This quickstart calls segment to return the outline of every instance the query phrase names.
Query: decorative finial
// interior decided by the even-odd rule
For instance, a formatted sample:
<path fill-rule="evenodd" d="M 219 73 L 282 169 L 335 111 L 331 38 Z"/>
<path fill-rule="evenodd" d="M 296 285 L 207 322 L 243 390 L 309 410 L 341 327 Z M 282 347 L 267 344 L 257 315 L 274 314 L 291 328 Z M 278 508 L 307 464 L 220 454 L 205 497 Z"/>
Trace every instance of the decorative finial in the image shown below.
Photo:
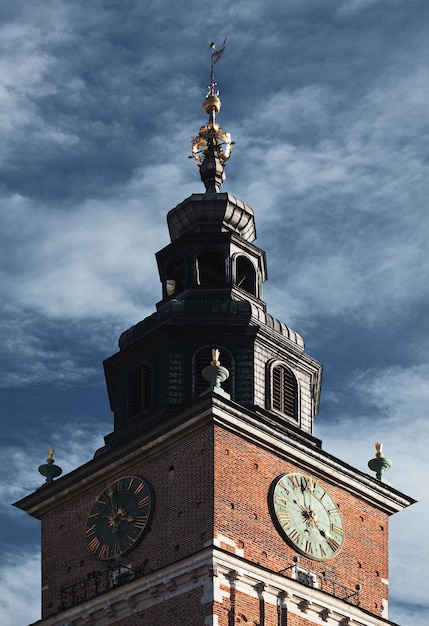
<path fill-rule="evenodd" d="M 381 442 L 377 442 L 375 443 L 376 453 L 375 457 L 381 457 L 383 456 L 382 452 L 382 448 L 383 444 Z"/>
<path fill-rule="evenodd" d="M 54 448 L 48 448 L 48 456 L 45 464 L 40 465 L 38 469 L 39 473 L 46 477 L 46 480 L 42 487 L 53 482 L 55 477 L 56 478 L 62 474 L 62 469 L 58 466 L 54 464 L 54 457 L 53 459 L 54 452 Z"/>
<path fill-rule="evenodd" d="M 219 358 L 220 354 L 220 353 L 219 349 L 215 348 L 213 348 L 212 351 L 212 360 L 210 364 L 210 365 L 215 366 L 219 366 L 220 364 Z"/>
<path fill-rule="evenodd" d="M 203 392 L 200 397 L 210 393 L 216 393 L 225 397 L 230 398 L 230 394 L 225 391 L 221 388 L 221 384 L 228 379 L 229 375 L 228 369 L 220 365 L 219 356 L 220 358 L 220 351 L 216 348 L 212 348 L 212 359 L 211 364 L 202 370 L 202 376 L 210 385 L 208 389 Z"/>
<path fill-rule="evenodd" d="M 375 445 L 376 451 L 375 457 L 368 462 L 368 466 L 372 471 L 376 472 L 377 479 L 384 483 L 389 484 L 384 478 L 384 473 L 390 468 L 392 464 L 390 460 L 384 457 L 382 451 L 382 443 L 377 441 Z"/>
<path fill-rule="evenodd" d="M 218 193 L 225 178 L 224 169 L 224 163 L 229 159 L 233 143 L 229 133 L 224 133 L 216 121 L 216 115 L 220 112 L 221 104 L 214 75 L 214 66 L 220 59 L 225 49 L 226 37 L 220 50 L 216 51 L 216 44 L 212 41 L 208 42 L 211 50 L 211 78 L 203 105 L 204 110 L 209 116 L 208 124 L 200 128 L 198 136 L 192 138 L 192 155 L 195 161 L 200 167 L 200 175 L 207 193 Z"/>

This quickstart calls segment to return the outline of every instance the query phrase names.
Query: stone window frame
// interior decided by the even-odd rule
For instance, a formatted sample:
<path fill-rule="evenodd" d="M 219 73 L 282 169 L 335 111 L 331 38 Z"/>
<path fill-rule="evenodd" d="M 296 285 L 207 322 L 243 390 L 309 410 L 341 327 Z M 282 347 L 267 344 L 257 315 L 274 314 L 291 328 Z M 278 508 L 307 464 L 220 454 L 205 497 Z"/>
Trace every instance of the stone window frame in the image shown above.
<path fill-rule="evenodd" d="M 128 376 L 127 381 L 127 420 L 133 420 L 143 414 L 148 412 L 153 406 L 154 398 L 154 378 L 153 365 L 147 361 L 142 361 L 133 367 Z"/>
<path fill-rule="evenodd" d="M 267 364 L 267 378 L 268 382 L 267 395 L 267 409 L 287 419 L 296 425 L 300 425 L 300 402 L 299 381 L 297 375 L 287 362 L 276 359 L 272 359 Z M 287 394 L 287 389 L 285 389 L 285 383 L 292 382 L 294 396 L 292 400 L 293 404 L 293 415 L 291 415 L 292 411 L 281 410 L 285 408 L 285 404 L 284 400 Z M 281 370 L 289 376 L 289 380 L 285 381 L 284 374 L 279 382 L 281 386 L 279 390 L 281 395 L 280 400 L 280 406 L 276 406 L 274 385 L 279 383 L 275 380 L 276 374 L 276 370 Z"/>
<path fill-rule="evenodd" d="M 259 291 L 260 291 L 259 286 L 260 280 L 258 268 L 249 256 L 240 252 L 235 253 L 232 258 L 233 264 L 233 282 L 236 286 L 250 294 L 252 296 L 257 298 L 261 297 Z M 242 258 L 253 270 L 253 288 L 254 289 L 250 290 L 245 287 L 238 284 L 238 264 Z"/>

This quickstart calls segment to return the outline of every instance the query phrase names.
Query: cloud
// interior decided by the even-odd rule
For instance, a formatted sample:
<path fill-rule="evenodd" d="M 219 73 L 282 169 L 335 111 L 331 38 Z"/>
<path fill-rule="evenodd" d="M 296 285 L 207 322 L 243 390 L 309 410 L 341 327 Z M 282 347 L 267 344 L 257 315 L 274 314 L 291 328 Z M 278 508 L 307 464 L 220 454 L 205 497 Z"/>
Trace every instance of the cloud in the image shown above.
<path fill-rule="evenodd" d="M 40 618 L 40 555 L 39 550 L 3 552 L 0 568 L 0 581 L 2 592 L 0 599 L 0 609 L 2 616 L 2 625 L 7 626 L 19 626 L 34 622 Z"/>
<path fill-rule="evenodd" d="M 392 461 L 392 467 L 385 475 L 386 480 L 392 482 L 394 487 L 416 499 L 418 503 L 390 518 L 390 590 L 395 600 L 394 610 L 401 615 L 403 610 L 402 604 L 409 603 L 410 609 L 414 606 L 417 613 L 423 607 L 429 608 L 426 592 L 423 587 L 415 584 L 415 563 L 419 563 L 419 575 L 423 581 L 429 576 L 429 563 L 421 561 L 421 545 L 410 540 L 421 532 L 421 520 L 429 516 L 429 501 L 423 477 L 427 475 L 427 463 L 426 444 L 429 438 L 429 423 L 427 417 L 427 408 L 429 404 L 429 364 L 421 364 L 408 367 L 400 366 L 372 369 L 355 373 L 344 391 L 335 415 L 330 416 L 333 420 L 327 422 L 320 416 L 317 433 L 324 441 L 326 450 L 372 476 L 366 462 L 375 455 L 374 443 L 381 440 L 384 444 L 384 455 Z M 400 621 L 395 614 L 391 619 Z"/>
<path fill-rule="evenodd" d="M 88 418 L 76 417 L 63 423 L 52 417 L 46 416 L 38 419 L 37 423 L 26 427 L 25 431 L 21 432 L 19 445 L 5 445 L 0 448 L 0 507 L 6 507 L 3 513 L 16 515 L 15 509 L 10 509 L 10 502 L 18 500 L 38 488 L 45 482 L 45 478 L 36 469 L 44 463 L 49 447 L 54 447 L 56 451 L 55 458 L 56 464 L 60 466 L 65 474 L 75 469 L 93 458 L 95 451 L 103 445 L 103 437 L 107 425 L 94 424 L 94 419 Z M 45 441 L 46 449 L 42 449 L 37 445 L 37 441 Z M 9 480 L 12 475 L 14 480 Z"/>
<path fill-rule="evenodd" d="M 67 471 L 90 457 L 100 443 L 102 359 L 116 350 L 116 339 L 124 329 L 151 313 L 162 295 L 153 254 L 169 242 L 164 215 L 182 199 L 202 189 L 197 170 L 189 160 L 190 138 L 206 120 L 201 107 L 209 74 L 208 39 L 228 37 L 226 54 L 216 68 L 223 105 L 218 121 L 236 142 L 223 189 L 254 206 L 260 246 L 267 251 L 270 281 L 264 290 L 269 312 L 302 332 L 326 364 L 322 411 L 316 423 L 328 450 L 365 470 L 376 439 L 384 439 L 386 453 L 392 460 L 391 481 L 422 501 L 392 519 L 392 589 L 403 624 L 423 612 L 426 600 L 412 585 L 416 578 L 411 562 L 420 562 L 409 535 L 420 536 L 416 521 L 428 512 L 421 477 L 425 474 L 423 441 L 426 436 L 427 323 L 429 264 L 428 258 L 427 75 L 427 2 L 393 3 L 389 13 L 381 0 L 309 3 L 252 2 L 245 7 L 225 1 L 203 4 L 205 31 L 200 30 L 202 0 L 179 4 L 164 0 L 149 6 L 138 2 L 98 4 L 18 0 L 0 7 L 0 128 L 3 136 L 0 163 L 0 270 L 2 398 L 10 390 L 3 412 L 8 425 L 3 458 L 12 459 L 15 487 L 5 475 L 4 497 L 12 499 L 38 486 L 39 440 L 58 447 L 58 462 Z M 64 429 L 64 421 L 76 426 L 79 435 Z M 406 593 L 414 605 L 405 605 Z"/>
<path fill-rule="evenodd" d="M 38 546 L 40 535 L 40 521 L 30 517 L 23 512 L 11 506 L 11 502 L 15 502 L 41 486 L 45 479 L 37 470 L 38 466 L 45 462 L 48 446 L 55 447 L 55 461 L 63 470 L 63 475 L 91 460 L 96 449 L 103 445 L 103 435 L 106 431 L 106 424 L 95 421 L 93 416 L 74 416 L 62 421 L 57 416 L 37 415 L 37 419 L 26 424 L 16 435 L 18 442 L 10 445 L 3 445 L 0 449 L 0 526 L 3 536 L 9 538 L 1 544 L 2 560 L 0 567 L 0 581 L 3 591 L 0 603 L 2 614 L 2 626 L 19 626 L 36 621 L 40 614 L 40 551 Z"/>

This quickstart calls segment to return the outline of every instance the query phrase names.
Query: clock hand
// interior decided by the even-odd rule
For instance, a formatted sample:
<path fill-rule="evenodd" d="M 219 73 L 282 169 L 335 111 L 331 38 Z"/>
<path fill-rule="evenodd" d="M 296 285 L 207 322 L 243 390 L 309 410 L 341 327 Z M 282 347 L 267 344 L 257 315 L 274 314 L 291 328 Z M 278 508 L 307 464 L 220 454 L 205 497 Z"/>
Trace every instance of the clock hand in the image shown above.
<path fill-rule="evenodd" d="M 294 503 L 298 505 L 301 509 L 302 510 L 306 510 L 306 506 L 300 502 L 301 501 L 294 499 L 296 500 L 293 500 Z"/>

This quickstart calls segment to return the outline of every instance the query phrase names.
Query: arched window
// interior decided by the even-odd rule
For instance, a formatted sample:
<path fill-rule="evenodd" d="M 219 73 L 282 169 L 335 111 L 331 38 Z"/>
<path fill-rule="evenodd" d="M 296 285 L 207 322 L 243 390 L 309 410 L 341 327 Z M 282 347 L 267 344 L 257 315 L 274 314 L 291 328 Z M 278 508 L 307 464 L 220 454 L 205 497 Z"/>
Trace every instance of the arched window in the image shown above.
<path fill-rule="evenodd" d="M 185 288 L 186 282 L 186 266 L 185 257 L 179 256 L 171 261 L 167 268 L 166 277 L 166 282 L 165 287 L 167 296 L 171 296 L 178 293 Z"/>
<path fill-rule="evenodd" d="M 196 262 L 197 284 L 205 286 L 220 286 L 225 284 L 225 259 L 223 254 L 217 250 L 207 250 L 201 252 L 197 257 Z"/>
<path fill-rule="evenodd" d="M 235 279 L 237 286 L 242 288 L 252 295 L 256 296 L 256 275 L 255 268 L 249 259 L 241 255 L 236 258 Z"/>
<path fill-rule="evenodd" d="M 292 371 L 285 365 L 281 364 L 275 364 L 271 370 L 271 408 L 295 420 L 298 420 L 298 402 L 297 383 L 296 378 Z"/>
<path fill-rule="evenodd" d="M 148 364 L 143 364 L 133 370 L 129 378 L 129 405 L 128 403 L 129 410 L 128 412 L 130 420 L 134 418 L 150 409 L 152 405 L 152 397 L 153 393 L 152 386 L 152 367 Z"/>
<path fill-rule="evenodd" d="M 194 357 L 194 365 L 193 370 L 194 384 L 193 386 L 194 396 L 197 397 L 209 388 L 209 383 L 202 377 L 202 370 L 210 364 L 212 360 L 212 347 L 204 347 L 197 351 Z M 229 378 L 221 384 L 223 389 L 232 396 L 231 389 L 232 389 L 233 371 L 232 357 L 229 351 L 219 346 L 220 354 L 220 362 L 223 367 L 227 368 L 230 374 Z"/>

